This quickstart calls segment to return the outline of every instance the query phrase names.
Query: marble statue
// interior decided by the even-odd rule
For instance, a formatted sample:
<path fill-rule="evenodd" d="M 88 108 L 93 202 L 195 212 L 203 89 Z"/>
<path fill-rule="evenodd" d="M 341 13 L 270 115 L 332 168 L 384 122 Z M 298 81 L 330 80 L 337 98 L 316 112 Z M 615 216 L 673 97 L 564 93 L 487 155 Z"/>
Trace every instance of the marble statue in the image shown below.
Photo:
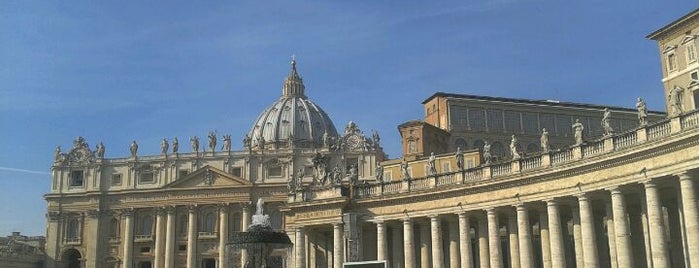
<path fill-rule="evenodd" d="M 375 148 L 380 148 L 380 138 L 379 134 L 376 130 L 372 130 L 372 140 Z"/>
<path fill-rule="evenodd" d="M 166 155 L 169 148 L 169 144 L 167 139 L 165 138 L 163 138 L 161 142 L 161 154 L 162 154 Z"/>
<path fill-rule="evenodd" d="M 460 147 L 457 147 L 457 150 L 455 155 L 457 168 L 460 170 L 464 170 L 464 157 L 463 152 L 462 152 Z"/>
<path fill-rule="evenodd" d="M 326 130 L 323 134 L 322 138 L 323 140 L 323 147 L 325 148 L 329 148 L 330 146 L 330 139 L 329 135 L 327 131 Z"/>
<path fill-rule="evenodd" d="M 265 141 L 264 136 L 263 138 L 260 134 L 260 136 L 258 136 L 257 140 L 258 144 L 258 148 L 262 151 L 264 150 L 265 146 Z"/>
<path fill-rule="evenodd" d="M 332 173 L 333 183 L 336 185 L 340 185 L 342 181 L 342 169 L 337 165 L 333 168 Z"/>
<path fill-rule="evenodd" d="M 436 159 L 434 152 L 431 152 L 430 156 L 428 159 L 428 175 L 435 175 L 437 172 L 435 163 Z"/>
<path fill-rule="evenodd" d="M 135 158 L 137 155 L 138 149 L 138 145 L 136 141 L 135 140 L 131 142 L 130 148 L 131 156 Z"/>
<path fill-rule="evenodd" d="M 316 176 L 319 180 L 321 184 L 325 185 L 329 182 L 327 173 L 327 157 L 319 153 L 315 153 L 317 154 L 312 158 L 312 161 Z"/>
<path fill-rule="evenodd" d="M 349 176 L 350 182 L 355 185 L 358 179 L 358 174 L 357 165 L 352 165 L 350 168 L 350 172 Z"/>
<path fill-rule="evenodd" d="M 517 159 L 521 158 L 521 156 L 518 150 L 518 142 L 517 138 L 513 133 L 511 137 L 510 149 L 513 159 Z"/>
<path fill-rule="evenodd" d="M 483 152 L 484 163 L 486 164 L 490 164 L 492 162 L 491 145 L 487 142 L 489 141 L 484 141 Z"/>
<path fill-rule="evenodd" d="M 584 127 L 582 123 L 581 123 L 579 119 L 576 119 L 575 123 L 572 126 L 574 134 L 575 141 L 574 145 L 581 145 L 583 142 L 583 133 Z"/>
<path fill-rule="evenodd" d="M 682 89 L 678 87 L 674 87 L 669 93 L 668 97 L 671 110 L 671 115 L 677 115 L 681 114 L 683 110 L 681 97 L 682 95 Z"/>
<path fill-rule="evenodd" d="M 194 136 L 190 138 L 190 140 L 192 148 L 192 152 L 198 153 L 199 149 L 199 138 L 196 136 Z"/>
<path fill-rule="evenodd" d="M 176 154 L 178 153 L 179 145 L 179 143 L 177 137 L 175 137 L 173 138 L 172 147 L 172 152 Z"/>
<path fill-rule="evenodd" d="M 270 217 L 269 215 L 265 215 L 263 211 L 264 202 L 262 198 L 258 198 L 258 200 L 256 204 L 256 211 L 254 215 L 252 217 L 251 226 L 262 226 L 269 227 L 271 226 Z"/>
<path fill-rule="evenodd" d="M 62 157 L 61 148 L 60 146 L 56 146 L 54 153 L 54 162 L 60 162 L 62 161 Z"/>
<path fill-rule="evenodd" d="M 379 161 L 377 161 L 376 164 L 375 172 L 376 174 L 376 180 L 381 183 L 385 182 L 384 181 L 384 169 L 381 165 Z"/>
<path fill-rule="evenodd" d="M 638 113 L 639 126 L 643 126 L 647 125 L 647 120 L 648 112 L 647 107 L 645 102 L 641 97 L 637 98 L 636 106 Z"/>
<path fill-rule="evenodd" d="M 409 168 L 407 160 L 404 157 L 400 165 L 401 171 L 403 175 L 403 179 L 406 180 L 410 180 L 411 178 L 410 174 L 409 173 Z"/>
<path fill-rule="evenodd" d="M 229 134 L 223 136 L 223 143 L 222 150 L 228 152 L 232 151 L 231 150 L 231 135 Z"/>
<path fill-rule="evenodd" d="M 296 184 L 295 186 L 297 190 L 299 190 L 303 188 L 303 182 L 304 172 L 303 168 L 300 168 L 297 173 L 296 180 Z"/>
<path fill-rule="evenodd" d="M 290 174 L 288 179 L 287 182 L 287 186 L 289 193 L 293 193 L 296 189 L 296 184 L 295 179 L 293 175 L 294 174 Z"/>
<path fill-rule="evenodd" d="M 251 147 L 251 141 L 252 141 L 249 135 L 247 134 L 246 134 L 243 139 L 243 146 L 248 149 L 252 148 Z"/>
<path fill-rule="evenodd" d="M 97 146 L 96 148 L 96 152 L 97 156 L 99 159 L 103 159 L 105 154 L 105 147 L 101 141 Z"/>
<path fill-rule="evenodd" d="M 544 129 L 543 127 L 540 139 L 541 152 L 543 152 L 545 153 L 550 151 L 549 138 L 549 134 L 545 127 Z"/>
<path fill-rule="evenodd" d="M 603 113 L 603 117 L 601 121 L 601 126 L 603 131 L 603 135 L 606 136 L 612 135 L 614 131 L 611 125 L 611 111 L 607 108 L 605 108 Z"/>
<path fill-rule="evenodd" d="M 211 152 L 215 152 L 215 150 L 217 143 L 217 136 L 215 131 L 211 131 L 208 135 L 208 142 L 209 148 Z"/>
<path fill-rule="evenodd" d="M 287 140 L 288 145 L 287 143 L 288 148 L 293 148 L 294 146 L 294 139 L 295 139 L 293 134 L 291 133 L 289 133 Z"/>

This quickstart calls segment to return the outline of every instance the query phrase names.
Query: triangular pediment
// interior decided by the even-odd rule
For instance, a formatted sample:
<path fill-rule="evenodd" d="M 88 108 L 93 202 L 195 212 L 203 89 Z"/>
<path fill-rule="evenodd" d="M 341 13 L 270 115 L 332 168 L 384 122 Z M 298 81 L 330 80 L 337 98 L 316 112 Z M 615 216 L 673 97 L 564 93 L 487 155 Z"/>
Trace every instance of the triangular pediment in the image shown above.
<path fill-rule="evenodd" d="M 667 45 L 663 51 L 664 54 L 669 53 L 674 51 L 677 47 L 676 45 Z"/>
<path fill-rule="evenodd" d="M 164 188 L 199 188 L 197 187 L 206 188 L 230 187 L 241 186 L 248 186 L 252 184 L 249 181 L 236 177 L 221 170 L 207 165 L 191 173 L 186 176 L 164 186 Z"/>
<path fill-rule="evenodd" d="M 686 35 L 681 42 L 681 44 L 685 44 L 695 39 L 696 37 L 696 35 Z"/>

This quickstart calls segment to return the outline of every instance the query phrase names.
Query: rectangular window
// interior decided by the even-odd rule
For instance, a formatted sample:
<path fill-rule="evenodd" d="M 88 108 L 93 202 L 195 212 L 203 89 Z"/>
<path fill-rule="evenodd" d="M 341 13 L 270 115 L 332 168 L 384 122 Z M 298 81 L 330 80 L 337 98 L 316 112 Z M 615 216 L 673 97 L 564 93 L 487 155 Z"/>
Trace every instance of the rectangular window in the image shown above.
<path fill-rule="evenodd" d="M 699 71 L 694 71 L 690 73 L 690 76 L 691 80 L 695 81 L 699 81 Z"/>
<path fill-rule="evenodd" d="M 267 172 L 268 170 L 268 176 L 271 177 L 281 177 L 282 175 L 282 170 L 281 166 L 276 165 L 268 167 Z"/>
<path fill-rule="evenodd" d="M 84 182 L 84 174 L 82 170 L 75 170 L 70 172 L 70 186 L 78 187 L 79 186 L 83 186 Z"/>
<path fill-rule="evenodd" d="M 686 48 L 687 62 L 690 63 L 697 61 L 697 58 L 696 47 L 694 43 L 691 43 L 686 46 Z"/>
<path fill-rule="evenodd" d="M 668 72 L 671 72 L 676 70 L 677 68 L 677 61 L 676 56 L 674 53 L 670 53 L 672 54 L 667 55 L 667 66 Z"/>
<path fill-rule="evenodd" d="M 240 167 L 233 167 L 231 171 L 232 175 L 238 177 L 242 177 L 242 168 Z"/>
<path fill-rule="evenodd" d="M 140 175 L 140 183 L 150 183 L 154 182 L 154 176 L 153 172 L 147 171 L 146 172 L 142 172 Z"/>
<path fill-rule="evenodd" d="M 118 186 L 122 184 L 122 175 L 120 174 L 112 174 L 111 183 L 111 185 L 116 186 Z"/>
<path fill-rule="evenodd" d="M 451 164 L 450 162 L 447 162 L 443 163 L 442 169 L 442 173 L 446 173 L 451 172 Z"/>

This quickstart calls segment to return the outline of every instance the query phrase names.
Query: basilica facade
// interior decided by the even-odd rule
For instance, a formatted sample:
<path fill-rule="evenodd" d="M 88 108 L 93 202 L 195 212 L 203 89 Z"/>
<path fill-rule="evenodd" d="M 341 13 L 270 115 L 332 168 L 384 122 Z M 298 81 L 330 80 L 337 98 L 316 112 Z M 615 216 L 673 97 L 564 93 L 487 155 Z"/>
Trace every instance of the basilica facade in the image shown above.
<path fill-rule="evenodd" d="M 290 251 L 273 256 L 278 267 L 342 267 L 347 263 L 375 263 L 397 268 L 514 267 L 699 267 L 699 111 L 693 97 L 699 89 L 692 75 L 699 70 L 695 52 L 699 30 L 699 10 L 694 11 L 648 36 L 660 43 L 668 114 L 648 111 L 639 99 L 635 109 L 437 93 L 425 101 L 425 121 L 411 121 L 399 126 L 404 154 L 400 159 L 385 159 L 378 133 L 367 135 L 352 121 L 339 132 L 327 114 L 308 98 L 294 61 L 283 85 L 282 96 L 259 115 L 243 142 L 243 150 L 232 150 L 230 136 L 225 135 L 220 145 L 216 133 L 210 133 L 200 148 L 198 137 L 189 138 L 190 151 L 181 153 L 178 140 L 163 140 L 161 155 L 138 155 L 138 142 L 132 142 L 130 157 L 106 159 L 102 142 L 94 150 L 79 136 L 68 151 L 57 149 L 52 170 L 52 187 L 48 195 L 46 262 L 49 267 L 243 267 L 249 257 L 245 252 L 234 253 L 226 246 L 232 234 L 245 230 L 250 223 L 252 201 L 262 198 L 275 229 L 285 232 L 294 244 Z M 508 144 L 496 152 L 487 142 Z"/>

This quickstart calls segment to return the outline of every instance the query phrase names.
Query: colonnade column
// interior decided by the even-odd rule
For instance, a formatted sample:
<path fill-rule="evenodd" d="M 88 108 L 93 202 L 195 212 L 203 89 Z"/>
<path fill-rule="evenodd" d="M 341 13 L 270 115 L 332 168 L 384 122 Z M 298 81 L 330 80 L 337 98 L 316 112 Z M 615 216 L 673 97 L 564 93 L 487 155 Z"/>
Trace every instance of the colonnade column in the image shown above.
<path fill-rule="evenodd" d="M 305 268 L 305 254 L 306 256 L 305 247 L 305 235 L 303 229 L 303 227 L 297 227 L 296 230 L 294 247 L 295 247 L 294 251 L 295 255 L 295 267 L 298 268 Z"/>
<path fill-rule="evenodd" d="M 662 209 L 662 205 L 660 201 L 657 186 L 654 182 L 649 180 L 649 181 L 644 182 L 647 212 L 651 246 L 652 263 L 654 268 L 665 268 L 670 266 L 668 247 L 666 243 L 666 238 L 664 229 Z"/>
<path fill-rule="evenodd" d="M 188 268 L 194 268 L 198 266 L 196 266 L 197 252 L 197 219 L 196 221 L 197 215 L 196 206 L 192 205 L 193 206 L 188 206 L 188 223 L 187 228 L 188 226 L 187 235 L 187 256 L 186 263 Z"/>
<path fill-rule="evenodd" d="M 132 209 L 128 209 L 123 212 L 125 228 L 123 237 L 124 241 L 123 254 L 123 268 L 131 268 L 133 260 L 133 242 L 134 224 L 133 219 L 134 213 Z"/>
<path fill-rule="evenodd" d="M 341 268 L 344 260 L 344 251 L 343 247 L 344 243 L 343 234 L 343 227 L 342 223 L 334 223 L 333 226 L 333 264 L 335 268 Z"/>
<path fill-rule="evenodd" d="M 164 211 L 160 208 L 156 208 L 156 216 L 155 229 L 154 236 L 155 234 L 154 261 L 154 267 L 159 268 L 164 267 L 164 255 L 163 253 L 165 241 L 165 236 L 163 236 L 162 230 L 166 220 Z"/>
<path fill-rule="evenodd" d="M 584 263 L 583 261 L 584 257 L 584 253 L 582 249 L 583 245 L 582 240 L 582 230 L 581 226 L 580 221 L 579 207 L 573 205 L 572 212 L 572 216 L 574 247 L 576 267 L 580 268 L 584 268 Z"/>
<path fill-rule="evenodd" d="M 432 256 L 432 268 L 444 268 L 444 256 L 442 242 L 441 222 L 438 215 L 434 215 L 429 217 L 430 218 L 431 232 Z"/>
<path fill-rule="evenodd" d="M 249 226 L 251 218 L 249 209 L 249 203 L 243 203 L 242 206 L 242 222 L 241 227 L 243 231 L 246 231 Z M 241 252 L 241 267 L 245 267 L 245 265 L 247 262 L 248 257 L 248 253 L 246 249 L 242 249 Z"/>
<path fill-rule="evenodd" d="M 496 268 L 503 267 L 502 254 L 500 245 L 499 228 L 499 223 L 498 216 L 494 208 L 486 209 L 488 230 L 490 259 L 490 268 Z"/>
<path fill-rule="evenodd" d="M 612 213 L 613 217 L 616 248 L 617 262 L 619 268 L 630 268 L 634 267 L 634 260 L 632 252 L 630 232 L 629 227 L 629 223 L 627 219 L 626 203 L 624 199 L 624 195 L 618 187 L 614 187 L 609 190 L 611 195 Z"/>
<path fill-rule="evenodd" d="M 460 265 L 459 250 L 459 240 L 458 223 L 452 220 L 448 220 L 449 242 L 449 268 L 457 268 L 461 267 Z"/>
<path fill-rule="evenodd" d="M 532 245 L 531 236 L 530 234 L 531 230 L 529 220 L 529 216 L 528 211 L 525 206 L 521 204 L 516 206 L 518 227 L 518 238 L 520 254 L 520 265 L 523 267 L 534 267 L 534 262 Z"/>
<path fill-rule="evenodd" d="M 397 268 L 401 268 L 405 265 L 404 261 L 405 257 L 404 258 L 403 240 L 402 229 L 399 225 L 392 228 L 392 250 L 391 267 Z"/>
<path fill-rule="evenodd" d="M 557 268 L 562 268 L 566 266 L 565 254 L 564 249 L 562 228 L 561 227 L 560 217 L 558 203 L 554 200 L 547 200 L 548 223 L 550 240 L 550 247 L 551 253 L 552 267 Z"/>
<path fill-rule="evenodd" d="M 584 194 L 578 195 L 581 230 L 583 254 L 583 263 L 585 268 L 599 267 L 596 241 L 595 234 L 592 208 L 588 197 Z"/>
<path fill-rule="evenodd" d="M 488 226 L 486 217 L 481 216 L 478 220 L 478 228 L 477 232 L 478 236 L 479 258 L 480 268 L 490 268 L 490 257 L 488 241 L 489 239 L 489 234 L 487 226 Z"/>
<path fill-rule="evenodd" d="M 228 267 L 228 262 L 227 264 L 228 259 L 226 253 L 226 246 L 228 242 L 229 234 L 229 216 L 228 212 L 229 208 L 228 204 L 220 204 L 219 207 L 219 249 L 218 247 L 219 254 L 218 259 L 219 257 L 218 263 L 219 263 L 218 267 Z"/>
<path fill-rule="evenodd" d="M 404 252 L 405 268 L 415 268 L 415 251 L 413 235 L 413 224 L 410 218 L 403 220 L 403 238 Z"/>
<path fill-rule="evenodd" d="M 471 247 L 470 228 L 470 224 L 469 219 L 466 213 L 463 212 L 458 214 L 459 226 L 459 233 L 460 255 L 460 262 L 462 268 L 473 268 L 472 251 Z"/>
<path fill-rule="evenodd" d="M 687 172 L 685 172 L 678 175 L 680 184 L 680 190 L 682 202 L 682 209 L 684 216 L 684 224 L 686 232 L 687 250 L 689 258 L 690 268 L 699 267 L 699 209 L 697 206 L 697 195 L 695 191 L 694 184 L 695 183 Z"/>
<path fill-rule="evenodd" d="M 381 261 L 383 260 L 387 260 L 387 247 L 386 238 L 387 240 L 386 233 L 386 225 L 384 221 L 378 221 L 380 222 L 376 222 L 377 234 L 377 260 Z"/>
<path fill-rule="evenodd" d="M 548 215 L 546 211 L 539 211 L 539 221 L 541 252 L 542 258 L 543 268 L 552 268 L 551 255 L 551 249 L 550 234 L 548 224 Z"/>
<path fill-rule="evenodd" d="M 175 237 L 175 207 L 167 207 L 166 210 L 167 217 L 166 230 L 166 235 L 165 254 L 164 261 L 165 267 L 174 267 L 174 259 Z"/>
<path fill-rule="evenodd" d="M 520 268 L 519 244 L 518 225 L 516 216 L 516 212 L 510 209 L 508 215 L 508 228 L 507 226 L 508 231 L 510 252 L 510 268 Z"/>

